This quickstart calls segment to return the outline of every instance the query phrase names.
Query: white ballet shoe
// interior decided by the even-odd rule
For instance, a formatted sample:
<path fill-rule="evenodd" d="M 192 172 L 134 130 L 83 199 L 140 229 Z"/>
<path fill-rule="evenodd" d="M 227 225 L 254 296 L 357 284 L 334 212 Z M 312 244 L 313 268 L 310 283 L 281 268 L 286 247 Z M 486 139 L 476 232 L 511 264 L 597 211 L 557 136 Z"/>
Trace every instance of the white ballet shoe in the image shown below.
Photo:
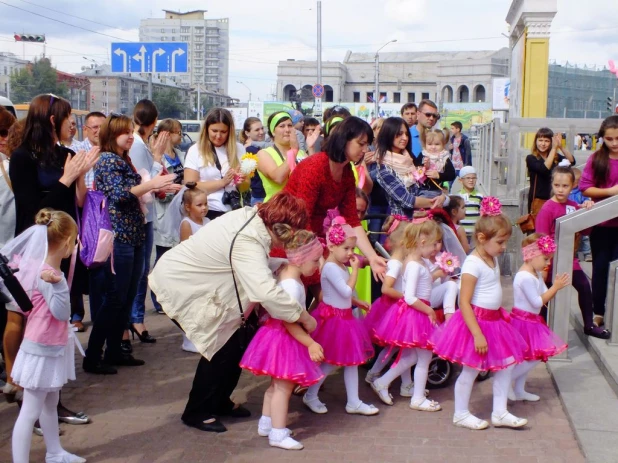
<path fill-rule="evenodd" d="M 184 333 L 183 334 L 183 340 L 181 348 L 183 351 L 191 353 L 199 353 L 199 352 L 193 343 L 188 339 Z"/>
<path fill-rule="evenodd" d="M 262 437 L 268 437 L 272 429 L 272 427 L 269 428 L 265 427 L 260 427 L 258 424 L 258 435 Z"/>
<path fill-rule="evenodd" d="M 65 452 L 60 454 L 54 454 L 46 453 L 45 463 L 86 463 L 86 459 L 70 453 L 69 452 Z"/>
<path fill-rule="evenodd" d="M 441 406 L 438 402 L 425 398 L 421 399 L 412 399 L 409 406 L 411 409 L 415 410 L 431 412 L 436 412 L 442 410 Z"/>
<path fill-rule="evenodd" d="M 379 413 L 379 409 L 371 404 L 367 404 L 360 402 L 358 406 L 354 407 L 346 403 L 345 411 L 349 414 L 357 414 L 367 416 L 371 416 L 375 415 Z"/>
<path fill-rule="evenodd" d="M 402 397 L 411 398 L 413 395 L 414 382 L 413 382 L 408 386 L 406 386 L 402 384 L 400 387 L 400 396 Z M 430 390 L 426 389 L 425 388 L 424 395 L 428 397 L 429 391 Z"/>
<path fill-rule="evenodd" d="M 388 405 L 393 405 L 392 395 L 388 392 L 388 387 L 379 385 L 377 381 L 371 382 L 371 387 L 376 394 L 382 402 Z"/>
<path fill-rule="evenodd" d="M 508 395 L 508 399 L 512 401 L 521 401 L 536 402 L 540 400 L 540 396 L 524 391 L 523 394 L 518 394 L 516 393 L 512 390 L 510 390 Z"/>
<path fill-rule="evenodd" d="M 290 430 L 286 428 L 287 429 L 282 430 L 278 430 L 272 429 L 269 435 L 269 446 L 281 448 L 287 450 L 301 450 L 305 447 L 299 442 L 290 437 Z"/>
<path fill-rule="evenodd" d="M 328 410 L 324 403 L 323 403 L 316 397 L 312 399 L 308 399 L 306 395 L 304 395 L 302 400 L 305 405 L 313 412 L 317 414 L 327 414 Z"/>
<path fill-rule="evenodd" d="M 516 417 L 507 411 L 500 415 L 492 414 L 491 420 L 494 427 L 504 427 L 517 428 L 525 426 L 528 422 L 528 419 Z"/>
<path fill-rule="evenodd" d="M 380 373 L 371 373 L 371 371 L 370 371 L 366 374 L 365 378 L 365 382 L 369 384 L 372 384 L 376 379 L 380 377 Z"/>
<path fill-rule="evenodd" d="M 473 430 L 481 430 L 485 429 L 489 427 L 489 423 L 485 420 L 476 417 L 469 412 L 464 413 L 459 415 L 455 414 L 453 418 L 453 424 L 456 426 L 465 428 Z"/>

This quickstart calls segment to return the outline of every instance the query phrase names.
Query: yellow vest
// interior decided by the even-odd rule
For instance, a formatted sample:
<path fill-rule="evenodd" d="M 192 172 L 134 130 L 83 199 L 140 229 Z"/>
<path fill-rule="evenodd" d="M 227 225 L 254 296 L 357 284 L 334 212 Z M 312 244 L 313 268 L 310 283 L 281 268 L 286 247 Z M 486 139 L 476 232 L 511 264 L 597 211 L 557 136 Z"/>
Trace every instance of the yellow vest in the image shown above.
<path fill-rule="evenodd" d="M 261 179 L 266 195 L 263 202 L 267 202 L 273 195 L 282 190 L 287 182 L 287 178 L 282 184 L 278 184 L 263 174 L 258 170 L 258 173 Z M 280 156 L 274 147 L 269 147 L 264 149 L 271 157 L 278 167 L 282 165 L 286 160 Z"/>

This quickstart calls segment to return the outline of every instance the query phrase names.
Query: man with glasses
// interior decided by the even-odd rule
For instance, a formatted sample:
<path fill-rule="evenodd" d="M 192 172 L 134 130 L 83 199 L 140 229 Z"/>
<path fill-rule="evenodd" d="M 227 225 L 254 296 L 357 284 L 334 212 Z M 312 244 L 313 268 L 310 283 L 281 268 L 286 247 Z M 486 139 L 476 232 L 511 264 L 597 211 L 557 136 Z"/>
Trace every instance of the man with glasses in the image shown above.
<path fill-rule="evenodd" d="M 107 117 L 101 112 L 89 112 L 85 118 L 85 124 L 83 128 L 84 134 L 84 140 L 81 142 L 75 142 L 71 148 L 76 152 L 83 150 L 87 152 L 94 146 L 99 146 L 99 129 Z M 93 189 L 94 179 L 94 170 L 92 169 L 86 173 L 85 178 L 86 185 L 89 190 Z"/>
<path fill-rule="evenodd" d="M 437 106 L 434 102 L 428 99 L 423 99 L 419 104 L 417 114 L 417 123 L 410 130 L 412 141 L 412 155 L 416 158 L 422 154 L 422 145 L 420 137 L 420 133 L 423 131 L 432 129 L 437 123 L 441 116 L 438 111 Z"/>

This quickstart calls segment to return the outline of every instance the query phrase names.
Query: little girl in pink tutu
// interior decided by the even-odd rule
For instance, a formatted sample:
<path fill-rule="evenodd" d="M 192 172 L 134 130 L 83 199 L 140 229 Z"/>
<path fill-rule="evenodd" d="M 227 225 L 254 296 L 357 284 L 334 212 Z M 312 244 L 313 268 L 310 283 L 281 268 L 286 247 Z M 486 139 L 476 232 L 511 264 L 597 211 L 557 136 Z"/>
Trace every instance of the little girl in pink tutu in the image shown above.
<path fill-rule="evenodd" d="M 257 375 L 271 376 L 271 386 L 265 391 L 262 415 L 258 424 L 258 435 L 268 437 L 270 446 L 291 450 L 302 450 L 303 445 L 291 437 L 290 430 L 286 428 L 289 399 L 296 384 L 307 387 L 318 382 L 324 375 L 316 363 L 324 359 L 323 350 L 319 343 L 315 341 L 298 324 L 284 322 L 277 319 L 269 318 L 258 331 L 249 345 L 240 363 L 241 367 Z M 323 253 L 323 247 L 313 233 L 305 230 L 295 232 L 293 239 L 286 244 L 286 253 L 289 263 L 281 271 L 279 277 L 279 285 L 302 305 L 306 303 L 305 289 L 300 279 L 301 275 L 310 277 L 319 267 L 319 263 Z"/>
<path fill-rule="evenodd" d="M 387 263 L 387 270 L 381 290 L 382 296 L 373 303 L 370 310 L 364 320 L 365 327 L 371 337 L 376 325 L 380 323 L 386 311 L 399 300 L 403 298 L 403 264 L 408 252 L 403 243 L 403 236 L 406 225 L 410 222 L 406 216 L 390 216 L 385 222 L 382 231 L 387 234 L 390 247 L 390 258 Z M 398 349 L 385 346 L 380 353 L 366 376 L 365 381 L 370 384 L 381 375 L 381 372 Z M 400 396 L 405 397 L 412 397 L 411 390 L 413 385 L 411 375 L 411 369 L 407 368 L 401 375 Z"/>
<path fill-rule="evenodd" d="M 370 338 L 361 321 L 353 316 L 351 307 L 353 294 L 357 279 L 360 259 L 354 254 L 356 239 L 353 229 L 339 216 L 334 219 L 326 234 L 329 256 L 321 271 L 321 285 L 323 293 L 323 299 L 312 314 L 317 319 L 317 327 L 313 335 L 314 340 L 324 347 L 324 362 L 320 367 L 325 376 L 340 366 L 344 366 L 344 378 L 347 396 L 346 412 L 350 414 L 374 415 L 380 412 L 377 408 L 361 401 L 358 392 L 358 365 L 365 363 L 374 353 Z M 309 388 L 303 398 L 303 402 L 312 412 L 320 414 L 327 413 L 328 409 L 318 398 L 318 392 L 325 378 Z M 348 261 L 351 267 L 351 274 L 345 266 Z"/>
<path fill-rule="evenodd" d="M 433 286 L 433 278 L 424 260 L 435 254 L 436 244 L 442 237 L 441 227 L 428 217 L 413 219 L 412 223 L 407 225 L 404 233 L 403 242 L 408 254 L 403 280 L 404 297 L 390 307 L 374 330 L 373 339 L 379 344 L 392 348 L 397 347 L 401 349 L 397 362 L 390 370 L 370 384 L 372 388 L 383 402 L 389 405 L 393 404 L 388 388 L 393 380 L 417 363 L 414 374 L 414 389 L 410 403 L 410 409 L 433 412 L 441 410 L 440 404 L 425 397 L 425 388 L 432 354 L 428 341 L 436 323 L 436 315 L 429 302 Z"/>
<path fill-rule="evenodd" d="M 509 399 L 515 401 L 540 401 L 540 396 L 525 391 L 525 385 L 528 374 L 541 361 L 546 362 L 548 358 L 564 351 L 567 347 L 566 343 L 562 340 L 548 328 L 543 317 L 539 315 L 541 310 L 556 294 L 559 290 L 569 285 L 569 277 L 566 273 L 556 277 L 550 290 L 545 284 L 542 271 L 550 265 L 552 256 L 556 249 L 556 244 L 550 236 L 537 234 L 533 234 L 525 238 L 522 243 L 522 251 L 524 263 L 514 278 L 514 303 L 511 315 L 511 323 L 527 342 L 529 349 L 524 356 L 525 361 L 515 366 L 512 373 L 512 383 L 513 387 L 509 392 Z"/>
<path fill-rule="evenodd" d="M 512 225 L 509 219 L 501 213 L 501 206 L 497 198 L 487 197 L 482 200 L 480 210 L 481 216 L 475 225 L 474 236 L 477 248 L 465 259 L 462 269 L 459 303 L 460 310 L 432 336 L 431 342 L 437 355 L 449 361 L 463 365 L 463 369 L 455 385 L 455 409 L 453 423 L 457 426 L 475 430 L 486 429 L 489 423 L 470 414 L 469 402 L 474 382 L 479 371 L 494 370 L 492 424 L 497 427 L 502 426 L 516 428 L 526 425 L 528 420 L 511 415 L 507 410 L 507 399 L 513 366 L 523 361 L 527 345 L 522 337 L 508 321 L 509 315 L 502 307 L 502 289 L 500 279 L 500 271 L 497 258 L 506 248 L 506 244 L 511 235 Z"/>

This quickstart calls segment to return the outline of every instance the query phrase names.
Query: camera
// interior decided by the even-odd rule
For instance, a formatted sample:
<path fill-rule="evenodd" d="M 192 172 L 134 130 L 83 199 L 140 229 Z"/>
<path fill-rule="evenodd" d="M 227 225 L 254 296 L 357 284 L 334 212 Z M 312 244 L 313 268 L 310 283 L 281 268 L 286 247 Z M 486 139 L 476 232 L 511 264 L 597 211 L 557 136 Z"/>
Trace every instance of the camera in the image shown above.
<path fill-rule="evenodd" d="M 224 191 L 222 199 L 223 204 L 229 205 L 233 210 L 239 209 L 242 207 L 240 193 L 235 189 L 231 191 Z"/>

